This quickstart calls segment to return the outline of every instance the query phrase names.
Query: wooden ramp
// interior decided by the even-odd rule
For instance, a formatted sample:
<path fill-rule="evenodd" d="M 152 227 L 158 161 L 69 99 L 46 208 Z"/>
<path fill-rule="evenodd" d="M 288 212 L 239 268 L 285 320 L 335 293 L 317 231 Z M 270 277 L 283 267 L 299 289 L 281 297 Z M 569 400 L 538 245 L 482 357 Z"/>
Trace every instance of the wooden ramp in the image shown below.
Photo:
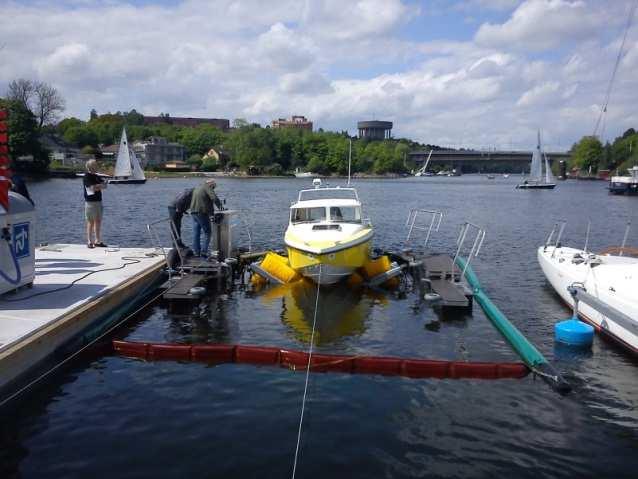
<path fill-rule="evenodd" d="M 456 265 L 453 265 L 453 260 L 450 256 L 443 254 L 437 254 L 423 257 L 423 263 L 426 277 L 431 278 L 451 278 L 453 272 L 455 279 L 460 279 L 461 271 Z"/>
<path fill-rule="evenodd" d="M 164 292 L 163 297 L 165 299 L 173 300 L 178 299 L 192 299 L 195 297 L 189 291 L 194 287 L 199 286 L 206 281 L 206 277 L 204 275 L 194 274 L 189 274 L 180 278 L 170 287 Z"/>
<path fill-rule="evenodd" d="M 468 307 L 470 303 L 468 298 L 462 291 L 462 287 L 460 283 L 452 283 L 445 279 L 432 279 L 430 281 L 431 289 L 441 297 L 441 305 L 448 307 Z"/>

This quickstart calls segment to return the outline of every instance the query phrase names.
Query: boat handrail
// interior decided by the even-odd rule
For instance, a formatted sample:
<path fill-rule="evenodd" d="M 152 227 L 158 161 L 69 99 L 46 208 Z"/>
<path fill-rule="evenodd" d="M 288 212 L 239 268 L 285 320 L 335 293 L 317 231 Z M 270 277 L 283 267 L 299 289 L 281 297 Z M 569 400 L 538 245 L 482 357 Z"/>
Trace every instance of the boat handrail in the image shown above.
<path fill-rule="evenodd" d="M 554 252 L 558 246 L 559 248 L 560 240 L 568 220 L 559 220 L 555 222 L 550 233 L 547 238 L 544 245 L 544 251 L 550 246 L 554 246 Z M 558 229 L 558 233 L 553 243 L 554 235 L 557 231 Z"/>
<path fill-rule="evenodd" d="M 348 192 L 353 193 L 353 198 L 337 198 L 340 199 L 354 199 L 359 202 L 359 198 L 355 188 L 347 187 L 338 187 L 325 187 L 309 189 L 299 190 L 298 197 L 297 201 L 304 201 L 303 197 L 304 194 L 309 195 L 313 193 L 322 192 L 320 193 L 329 192 Z"/>
<path fill-rule="evenodd" d="M 486 233 L 485 229 L 477 225 L 470 222 L 465 222 L 461 227 L 457 241 L 457 249 L 452 264 L 451 278 L 454 278 L 454 268 L 460 255 L 466 239 L 469 230 L 472 229 L 476 231 L 473 243 L 464 265 L 461 277 L 465 277 L 465 274 L 473 257 L 477 257 L 484 241 Z"/>
<path fill-rule="evenodd" d="M 406 245 L 410 240 L 414 230 L 427 231 L 423 247 L 425 251 L 430 237 L 433 231 L 439 231 L 440 226 L 443 218 L 443 212 L 436 210 L 431 210 L 416 208 L 409 209 L 409 214 L 406 223 L 406 227 L 409 227 L 406 239 Z M 416 222 L 420 214 L 431 215 L 429 226 L 421 226 Z"/>

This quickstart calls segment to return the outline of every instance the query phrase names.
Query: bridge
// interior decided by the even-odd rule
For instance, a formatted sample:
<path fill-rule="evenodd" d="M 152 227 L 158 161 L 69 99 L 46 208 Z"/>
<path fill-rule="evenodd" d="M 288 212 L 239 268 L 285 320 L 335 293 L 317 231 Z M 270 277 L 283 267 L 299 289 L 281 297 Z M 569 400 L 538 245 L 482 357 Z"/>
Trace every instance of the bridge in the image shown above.
<path fill-rule="evenodd" d="M 433 150 L 428 169 L 436 165 L 445 169 L 456 169 L 465 173 L 475 173 L 479 172 L 490 173 L 518 173 L 522 171 L 529 172 L 532 155 L 532 151 L 490 151 L 468 150 Z M 409 153 L 409 159 L 419 168 L 424 164 L 431 150 L 416 150 Z M 571 155 L 566 152 L 545 152 L 551 165 L 556 161 L 568 161 Z"/>

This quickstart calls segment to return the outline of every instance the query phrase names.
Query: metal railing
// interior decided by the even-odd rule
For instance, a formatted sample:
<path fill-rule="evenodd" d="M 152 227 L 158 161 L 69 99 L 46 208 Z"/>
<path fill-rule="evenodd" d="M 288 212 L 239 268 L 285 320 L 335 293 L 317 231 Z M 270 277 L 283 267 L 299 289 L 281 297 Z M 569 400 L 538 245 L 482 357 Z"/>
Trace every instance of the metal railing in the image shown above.
<path fill-rule="evenodd" d="M 547 238 L 544 245 L 544 251 L 550 246 L 555 246 L 551 256 L 553 258 L 556 250 L 560 245 L 560 241 L 566 225 L 568 221 L 564 220 L 560 220 L 555 222 L 550 233 Z M 555 240 L 554 237 L 555 233 L 556 235 Z"/>
<path fill-rule="evenodd" d="M 486 231 L 479 226 L 469 222 L 465 222 L 461 227 L 457 241 L 457 249 L 452 264 L 451 278 L 454 282 L 454 270 L 457 260 L 461 253 L 469 231 L 474 229 L 475 233 L 474 240 L 461 274 L 461 278 L 464 277 L 472 259 L 478 256 L 486 235 Z"/>
<path fill-rule="evenodd" d="M 406 245 L 410 240 L 415 230 L 423 231 L 427 231 L 423 247 L 425 250 L 433 231 L 438 233 L 443 217 L 443 213 L 436 210 L 430 210 L 415 208 L 409 209 L 409 214 L 406 223 L 406 227 L 408 227 L 408 231 L 406 239 Z M 417 221 L 419 215 L 429 215 L 431 219 L 428 226 L 420 225 Z"/>
<path fill-rule="evenodd" d="M 180 259 L 180 275 L 183 275 L 183 270 L 184 258 L 180 249 L 178 246 L 178 236 L 175 224 L 168 218 L 164 219 L 158 220 L 147 224 L 147 230 L 156 250 L 158 250 L 164 257 L 167 267 L 169 282 L 172 280 L 172 268 L 168 259 L 168 255 L 166 253 L 166 248 L 162 247 L 162 244 L 158 234 L 154 227 L 159 224 L 169 222 L 169 230 L 174 249 L 176 250 Z"/>

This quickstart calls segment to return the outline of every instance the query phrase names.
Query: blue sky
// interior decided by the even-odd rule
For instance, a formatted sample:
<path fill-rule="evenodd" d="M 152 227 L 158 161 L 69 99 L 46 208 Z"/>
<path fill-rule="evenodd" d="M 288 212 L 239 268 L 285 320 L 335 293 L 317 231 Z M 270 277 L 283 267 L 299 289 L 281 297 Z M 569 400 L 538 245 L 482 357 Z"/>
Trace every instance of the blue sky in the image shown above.
<path fill-rule="evenodd" d="M 92 107 L 101 112 L 133 109 L 151 115 L 167 112 L 174 116 L 241 118 L 266 124 L 279 117 L 302 113 L 314 121 L 316 128 L 356 131 L 356 121 L 373 117 L 394 121 L 394 135 L 447 146 L 485 148 L 531 148 L 539 127 L 550 148 L 567 149 L 582 136 L 593 132 L 632 0 L 467 0 L 463 1 L 339 0 L 214 0 L 130 0 L 0 1 L 0 7 L 8 21 L 0 22 L 0 95 L 13 78 L 39 79 L 57 87 L 67 101 L 66 115 L 86 119 Z M 638 77 L 638 34 L 634 25 L 630 33 L 606 118 L 603 137 L 612 139 L 630 127 L 638 127 L 634 78 Z"/>

